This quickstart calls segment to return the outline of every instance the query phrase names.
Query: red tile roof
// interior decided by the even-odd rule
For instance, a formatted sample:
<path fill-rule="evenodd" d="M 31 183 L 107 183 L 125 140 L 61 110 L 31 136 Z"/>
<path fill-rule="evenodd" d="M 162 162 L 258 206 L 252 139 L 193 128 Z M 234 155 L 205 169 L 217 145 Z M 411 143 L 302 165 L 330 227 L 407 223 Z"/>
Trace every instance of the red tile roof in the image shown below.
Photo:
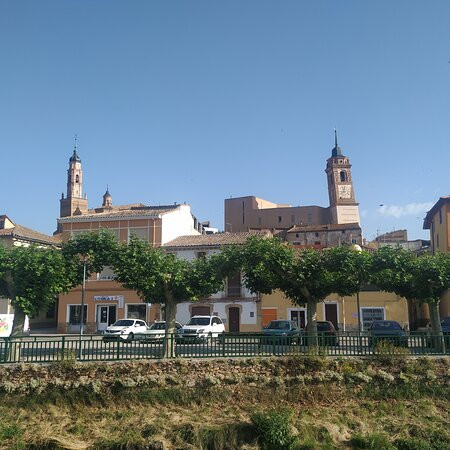
<path fill-rule="evenodd" d="M 251 237 L 258 236 L 263 237 L 272 235 L 270 233 L 262 231 L 250 231 L 248 232 L 238 232 L 234 233 L 226 232 L 210 234 L 196 235 L 180 236 L 169 242 L 163 245 L 164 248 L 178 248 L 182 247 L 186 248 L 191 247 L 219 247 L 225 245 L 243 244 Z"/>
<path fill-rule="evenodd" d="M 18 224 L 14 224 L 14 227 L 0 230 L 0 237 L 4 236 L 9 237 L 15 238 L 27 241 L 31 243 L 45 244 L 50 245 L 57 245 L 61 243 L 61 240 L 59 236 L 51 236 L 41 233 Z"/>

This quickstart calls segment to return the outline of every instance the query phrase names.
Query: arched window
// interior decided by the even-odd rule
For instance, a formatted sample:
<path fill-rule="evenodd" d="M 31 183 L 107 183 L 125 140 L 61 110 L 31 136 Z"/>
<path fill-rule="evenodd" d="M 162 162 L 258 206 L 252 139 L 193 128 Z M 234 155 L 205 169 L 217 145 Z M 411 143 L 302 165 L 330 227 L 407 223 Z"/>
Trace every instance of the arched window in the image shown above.
<path fill-rule="evenodd" d="M 79 176 L 77 173 L 75 180 L 76 183 L 79 183 Z"/>
<path fill-rule="evenodd" d="M 340 181 L 343 182 L 348 181 L 347 176 L 347 175 L 346 171 L 341 171 L 340 174 Z"/>

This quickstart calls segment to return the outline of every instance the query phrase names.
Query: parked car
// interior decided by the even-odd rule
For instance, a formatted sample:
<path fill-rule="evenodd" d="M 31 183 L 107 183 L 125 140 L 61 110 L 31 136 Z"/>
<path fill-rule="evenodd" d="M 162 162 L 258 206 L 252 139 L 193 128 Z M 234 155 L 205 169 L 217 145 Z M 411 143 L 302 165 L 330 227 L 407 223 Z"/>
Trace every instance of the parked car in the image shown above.
<path fill-rule="evenodd" d="M 150 325 L 147 329 L 142 331 L 143 332 L 136 333 L 135 338 L 140 339 L 144 341 L 150 341 L 154 342 L 157 341 L 161 341 L 165 337 L 165 333 L 166 321 L 156 321 Z M 175 322 L 176 332 L 178 333 L 182 326 L 179 322 Z"/>
<path fill-rule="evenodd" d="M 263 336 L 261 339 L 261 344 L 271 344 L 276 343 L 285 344 L 289 344 L 293 343 L 300 344 L 302 340 L 302 331 L 295 321 L 285 320 L 272 320 L 263 330 Z"/>
<path fill-rule="evenodd" d="M 319 345 L 338 346 L 339 344 L 338 330 L 334 326 L 334 324 L 330 321 L 317 321 L 317 329 L 319 337 Z"/>
<path fill-rule="evenodd" d="M 142 320 L 136 319 L 127 318 L 125 319 L 121 319 L 117 321 L 113 324 L 107 327 L 104 332 L 103 339 L 104 341 L 121 339 L 124 340 L 133 340 L 136 334 L 145 332 L 148 328 L 146 322 Z"/>
<path fill-rule="evenodd" d="M 318 345 L 321 346 L 339 346 L 339 341 L 338 330 L 334 326 L 334 324 L 330 321 L 317 321 Z M 309 335 L 306 332 L 305 342 L 308 342 Z"/>
<path fill-rule="evenodd" d="M 369 346 L 374 347 L 381 342 L 388 342 L 392 344 L 397 346 L 408 347 L 408 336 L 406 332 L 400 325 L 398 322 L 390 320 L 377 320 L 373 321 L 368 330 L 369 340 Z"/>
<path fill-rule="evenodd" d="M 181 340 L 198 341 L 207 341 L 224 333 L 225 327 L 221 319 L 216 316 L 204 316 L 196 315 L 191 318 L 179 331 L 177 335 Z"/>

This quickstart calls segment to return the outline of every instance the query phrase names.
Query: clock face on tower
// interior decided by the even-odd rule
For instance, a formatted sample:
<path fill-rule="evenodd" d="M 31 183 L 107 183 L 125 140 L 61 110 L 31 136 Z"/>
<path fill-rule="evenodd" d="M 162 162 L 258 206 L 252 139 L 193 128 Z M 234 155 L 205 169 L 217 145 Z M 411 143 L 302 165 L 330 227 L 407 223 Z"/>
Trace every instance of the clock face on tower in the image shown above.
<path fill-rule="evenodd" d="M 351 198 L 351 185 L 340 185 L 339 184 L 338 189 L 339 198 L 346 199 L 347 199 Z"/>

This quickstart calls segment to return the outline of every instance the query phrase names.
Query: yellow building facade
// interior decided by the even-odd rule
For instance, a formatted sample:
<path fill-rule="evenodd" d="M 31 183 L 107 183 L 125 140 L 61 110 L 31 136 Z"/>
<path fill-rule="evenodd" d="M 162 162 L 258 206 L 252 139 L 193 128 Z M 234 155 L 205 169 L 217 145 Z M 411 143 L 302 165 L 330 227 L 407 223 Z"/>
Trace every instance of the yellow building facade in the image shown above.
<path fill-rule="evenodd" d="M 360 306 L 361 320 L 364 330 L 374 320 L 395 320 L 402 326 L 408 325 L 408 310 L 406 300 L 391 293 L 379 291 L 361 291 L 360 296 Z M 356 296 L 343 297 L 333 294 L 317 305 L 317 320 L 321 321 L 326 320 L 330 321 L 342 331 L 358 331 L 358 313 Z M 303 329 L 306 325 L 306 307 L 294 305 L 281 291 L 274 291 L 271 295 L 261 295 L 261 323 L 263 327 L 272 320 L 283 319 L 296 321 Z"/>

